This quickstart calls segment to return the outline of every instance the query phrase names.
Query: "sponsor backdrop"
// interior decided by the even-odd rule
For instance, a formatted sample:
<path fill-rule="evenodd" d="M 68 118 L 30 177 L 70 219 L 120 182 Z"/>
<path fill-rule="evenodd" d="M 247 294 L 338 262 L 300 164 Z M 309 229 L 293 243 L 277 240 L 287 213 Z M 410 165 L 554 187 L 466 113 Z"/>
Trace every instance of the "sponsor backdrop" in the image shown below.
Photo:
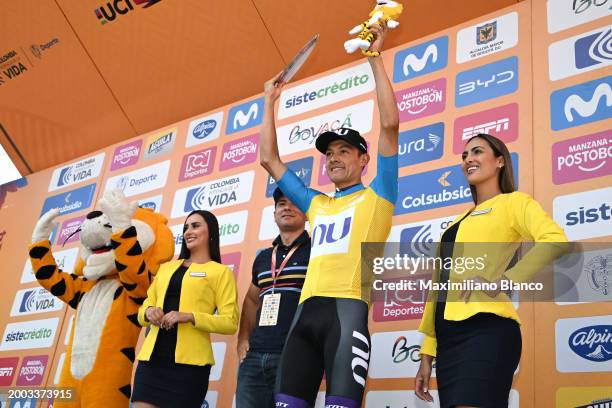
<path fill-rule="evenodd" d="M 609 75 L 611 34 L 610 0 L 545 0 L 519 4 L 383 53 L 400 110 L 399 165 L 399 193 L 390 240 L 433 242 L 454 217 L 471 205 L 470 192 L 458 166 L 464 141 L 480 131 L 495 134 L 509 144 L 518 177 L 519 189 L 535 196 L 573 240 L 604 241 L 612 236 L 612 130 L 612 79 Z M 73 320 L 73 312 L 37 285 L 25 252 L 36 220 L 49 208 L 60 207 L 60 223 L 50 238 L 60 267 L 71 271 L 77 256 L 78 234 L 72 235 L 106 189 L 119 188 L 142 205 L 167 215 L 179 250 L 184 216 L 195 208 L 209 209 L 219 217 L 223 261 L 232 267 L 238 282 L 240 304 L 250 282 L 250 268 L 257 251 L 269 245 L 276 233 L 272 219 L 271 194 L 275 184 L 257 164 L 264 99 L 258 95 L 107 148 L 61 166 L 29 176 L 25 187 L 8 192 L 0 212 L 0 251 L 4 288 L 0 303 L 0 387 L 55 385 Z M 610 254 L 592 252 L 585 258 L 585 276 L 580 292 L 596 292 L 598 303 L 516 303 L 523 323 L 523 357 L 513 385 L 511 407 L 560 407 L 601 406 L 612 399 L 612 309 L 610 301 Z M 281 154 L 293 171 L 309 185 L 328 193 L 333 188 L 324 168 L 325 158 L 314 149 L 314 139 L 325 130 L 346 126 L 361 130 L 371 146 L 376 146 L 378 119 L 372 74 L 368 64 L 362 60 L 288 86 L 279 99 L 277 127 Z M 368 407 L 425 407 L 414 398 L 413 378 L 418 368 L 421 336 L 416 330 L 423 310 L 423 294 L 391 292 L 371 306 L 371 361 L 366 399 Z M 214 365 L 206 407 L 229 407 L 233 405 L 236 374 L 235 336 L 213 335 Z M 369 183 L 376 171 L 374 160 L 363 173 Z M 603 267 L 594 272 L 586 267 L 598 261 Z"/>

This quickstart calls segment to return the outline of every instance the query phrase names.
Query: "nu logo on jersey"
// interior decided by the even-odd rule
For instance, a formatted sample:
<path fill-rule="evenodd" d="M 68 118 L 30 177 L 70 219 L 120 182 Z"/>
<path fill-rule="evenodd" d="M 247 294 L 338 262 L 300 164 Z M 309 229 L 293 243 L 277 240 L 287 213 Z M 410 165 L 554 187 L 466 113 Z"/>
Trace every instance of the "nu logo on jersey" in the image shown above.
<path fill-rule="evenodd" d="M 612 360 L 612 325 L 596 325 L 582 328 L 577 330 L 570 335 L 568 342 L 572 351 L 581 357 L 588 360 L 596 362 L 603 362 Z"/>
<path fill-rule="evenodd" d="M 612 75 L 592 81 L 556 91 L 551 94 L 551 126 L 553 130 L 559 130 L 610 118 L 612 115 Z"/>
<path fill-rule="evenodd" d="M 355 208 L 351 207 L 346 210 L 334 215 L 317 215 L 313 223 L 312 236 L 311 259 L 322 255 L 339 254 L 347 253 L 350 245 L 351 229 L 354 218 Z"/>
<path fill-rule="evenodd" d="M 230 108 L 226 130 L 226 134 L 230 134 L 250 128 L 261 124 L 263 116 L 263 97 Z"/>
<path fill-rule="evenodd" d="M 443 36 L 428 42 L 400 51 L 395 55 L 394 64 L 394 82 L 399 82 L 420 76 L 445 68 L 448 60 L 448 36 Z"/>
<path fill-rule="evenodd" d="M 403 132 L 400 132 L 398 146 L 398 164 L 400 168 L 406 166 L 433 160 L 440 158 L 442 156 L 444 148 L 444 123 L 440 122 L 435 124 Z"/>
<path fill-rule="evenodd" d="M 356 382 L 362 386 L 365 387 L 366 378 L 369 364 L 370 348 L 369 339 L 359 332 L 354 330 L 352 335 L 354 340 L 358 342 L 354 342 L 352 348 L 352 353 L 354 356 L 351 363 L 351 368 L 353 373 L 353 377 Z"/>
<path fill-rule="evenodd" d="M 409 347 L 406 347 L 407 343 L 407 337 L 403 336 L 398 337 L 393 346 L 392 353 L 391 353 L 394 363 L 401 363 L 409 358 L 413 362 L 419 362 L 420 360 L 419 354 L 420 350 L 420 346 L 416 345 L 413 345 Z"/>
<path fill-rule="evenodd" d="M 511 57 L 506 59 L 459 73 L 456 79 L 455 103 L 457 107 L 465 106 L 515 92 L 518 88 L 518 57 Z"/>

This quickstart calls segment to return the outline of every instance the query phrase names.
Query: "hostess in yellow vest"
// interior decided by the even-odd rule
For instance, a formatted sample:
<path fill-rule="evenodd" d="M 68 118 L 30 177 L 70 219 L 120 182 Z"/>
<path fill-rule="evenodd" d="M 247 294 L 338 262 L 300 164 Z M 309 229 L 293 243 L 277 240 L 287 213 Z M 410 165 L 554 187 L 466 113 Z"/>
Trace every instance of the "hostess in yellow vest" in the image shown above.
<path fill-rule="evenodd" d="M 180 312 L 193 313 L 195 324 L 189 323 L 178 323 L 175 363 L 197 365 L 214 365 L 214 361 L 209 333 L 232 334 L 236 332 L 238 325 L 238 313 L 236 284 L 232 271 L 226 266 L 213 261 L 202 264 L 192 263 L 184 275 L 182 283 L 179 308 Z M 155 306 L 163 309 L 165 295 L 172 275 L 182 264 L 184 260 L 180 259 L 162 264 L 147 293 L 147 298 L 139 309 L 138 320 L 142 326 L 149 326 L 150 322 L 145 319 L 145 312 L 148 307 Z M 153 350 L 160 327 L 152 325 L 138 356 L 139 360 L 148 361 Z"/>
<path fill-rule="evenodd" d="M 539 271 L 559 256 L 568 248 L 564 244 L 554 244 L 538 245 L 538 243 L 566 243 L 567 239 L 563 231 L 542 208 L 539 203 L 521 191 L 498 195 L 465 212 L 452 223 L 449 227 L 462 220 L 457 232 L 452 258 L 462 257 L 476 259 L 486 251 L 486 261 L 484 269 L 459 274 L 451 272 L 451 283 L 479 276 L 493 282 L 504 276 L 515 282 L 527 282 Z M 504 292 L 499 293 L 494 301 L 487 301 L 487 295 L 481 292 L 474 292 L 467 303 L 459 298 L 460 292 L 449 290 L 444 313 L 444 320 L 463 321 L 480 312 L 493 313 L 502 317 L 510 318 L 520 323 L 518 315 L 511 301 Z M 421 350 L 422 354 L 436 356 L 435 312 L 437 295 L 431 291 L 432 296 L 428 299 L 419 330 L 426 335 Z M 521 241 L 537 243 L 513 268 L 506 269 Z M 494 248 L 486 243 L 499 243 Z M 459 243 L 474 243 L 469 245 L 463 245 Z"/>

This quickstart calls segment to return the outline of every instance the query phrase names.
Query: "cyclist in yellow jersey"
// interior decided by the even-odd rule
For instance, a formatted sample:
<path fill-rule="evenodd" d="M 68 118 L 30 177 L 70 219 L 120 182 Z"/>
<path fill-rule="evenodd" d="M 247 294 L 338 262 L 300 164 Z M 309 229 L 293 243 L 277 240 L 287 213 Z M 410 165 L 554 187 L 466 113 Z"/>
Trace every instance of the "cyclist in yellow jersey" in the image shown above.
<path fill-rule="evenodd" d="M 370 338 L 368 327 L 368 294 L 361 292 L 361 276 L 360 255 L 362 242 L 384 242 L 389 234 L 395 202 L 397 198 L 397 161 L 399 116 L 394 93 L 381 58 L 372 57 L 368 59 L 375 80 L 380 118 L 380 128 L 377 159 L 377 175 L 368 188 L 361 183 L 361 172 L 370 160 L 365 139 L 356 130 L 345 128 L 321 134 L 316 141 L 316 148 L 327 157 L 326 170 L 336 189 L 333 198 L 309 188 L 281 161 L 277 146 L 273 104 L 279 98 L 283 84 L 276 84 L 278 76 L 265 83 L 264 115 L 261 133 L 261 164 L 277 182 L 287 197 L 305 213 L 310 223 L 312 242 L 309 266 L 298 308 L 285 344 L 277 377 L 276 407 L 303 408 L 313 406 L 324 370 L 326 374 L 326 406 L 356 408 L 361 406 L 369 364 Z M 376 38 L 369 51 L 380 51 L 387 32 L 387 26 L 372 28 Z"/>

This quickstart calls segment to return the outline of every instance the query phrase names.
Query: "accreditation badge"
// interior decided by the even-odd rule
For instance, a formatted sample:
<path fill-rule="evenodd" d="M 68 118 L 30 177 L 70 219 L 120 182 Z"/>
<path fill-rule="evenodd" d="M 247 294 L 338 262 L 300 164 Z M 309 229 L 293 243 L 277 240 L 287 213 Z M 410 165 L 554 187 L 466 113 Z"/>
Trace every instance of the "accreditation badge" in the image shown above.
<path fill-rule="evenodd" d="M 281 294 L 279 293 L 268 294 L 264 296 L 259 322 L 259 326 L 275 326 L 277 323 L 280 305 Z"/>

